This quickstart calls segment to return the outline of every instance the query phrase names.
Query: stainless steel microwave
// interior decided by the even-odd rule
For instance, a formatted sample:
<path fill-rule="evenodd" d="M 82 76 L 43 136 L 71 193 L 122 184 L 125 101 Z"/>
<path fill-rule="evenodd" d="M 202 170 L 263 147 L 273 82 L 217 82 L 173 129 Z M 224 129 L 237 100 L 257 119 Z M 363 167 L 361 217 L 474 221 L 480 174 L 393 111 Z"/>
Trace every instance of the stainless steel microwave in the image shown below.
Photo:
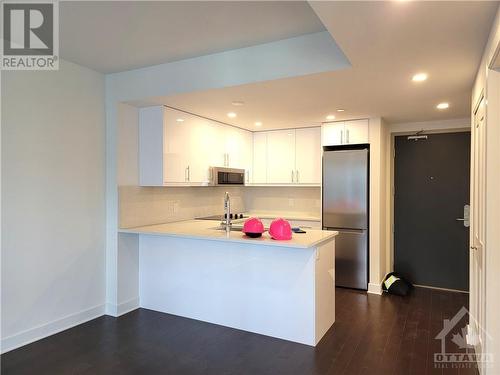
<path fill-rule="evenodd" d="M 245 185 L 245 170 L 241 169 L 222 167 L 212 167 L 211 172 L 212 181 L 212 185 L 216 186 L 239 185 Z"/>

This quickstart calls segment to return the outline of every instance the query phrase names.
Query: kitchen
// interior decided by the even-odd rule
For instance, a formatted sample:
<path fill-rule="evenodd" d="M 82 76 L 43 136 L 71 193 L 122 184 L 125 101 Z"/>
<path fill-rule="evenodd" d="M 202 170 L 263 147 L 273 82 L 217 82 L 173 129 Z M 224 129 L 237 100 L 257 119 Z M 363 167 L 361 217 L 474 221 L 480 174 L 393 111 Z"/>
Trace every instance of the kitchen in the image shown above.
<path fill-rule="evenodd" d="M 171 260 L 179 257 L 173 254 L 163 259 L 152 257 L 148 259 L 146 254 L 160 254 L 148 248 L 147 239 L 152 234 L 186 238 L 199 238 L 205 240 L 227 239 L 231 241 L 242 238 L 242 224 L 249 217 L 258 217 L 268 230 L 272 220 L 281 217 L 288 220 L 294 229 L 303 229 L 305 233 L 293 233 L 292 243 L 297 241 L 307 248 L 317 248 L 319 260 L 319 248 L 322 242 L 307 237 L 318 236 L 324 241 L 333 239 L 321 227 L 322 146 L 368 144 L 369 120 L 326 123 L 323 128 L 319 127 L 252 132 L 166 106 L 129 108 L 136 120 L 135 126 L 131 125 L 133 119 L 127 122 L 127 149 L 120 151 L 120 156 L 132 152 L 133 156 L 127 156 L 127 169 L 138 170 L 138 186 L 120 186 L 120 216 L 119 245 L 131 250 L 129 243 L 138 243 L 139 264 L 141 268 L 137 271 L 141 304 L 151 309 L 223 324 L 220 317 L 201 317 L 185 310 L 178 311 L 175 298 L 163 291 L 152 292 L 156 273 L 151 271 L 153 265 L 163 264 L 165 270 L 172 268 Z M 341 254 L 348 257 L 353 251 L 348 247 L 353 241 L 359 258 L 343 260 L 360 266 L 355 269 L 335 269 L 333 264 L 329 264 L 330 279 L 329 298 L 334 298 L 334 272 L 340 279 L 337 285 L 368 290 L 368 240 L 366 235 L 358 241 L 350 235 L 342 234 Z M 353 214 L 365 215 L 360 220 L 367 226 L 367 154 L 365 154 L 365 177 L 353 182 L 356 186 L 364 182 L 364 200 Z M 168 305 L 147 302 L 155 293 L 172 302 Z M 164 280 L 161 285 L 179 285 L 180 280 Z M 343 216 L 334 208 L 330 208 L 325 214 Z M 220 258 L 207 260 L 208 264 L 224 264 Z M 223 194 L 229 187 L 229 200 L 223 205 Z M 291 243 L 275 241 L 276 246 L 288 247 Z M 315 345 L 322 335 L 314 340 L 298 341 Z M 130 160 L 138 160 L 137 168 L 130 168 Z M 179 212 L 183 212 L 187 220 L 179 223 Z M 274 335 L 258 328 L 248 328 L 252 331 Z M 334 313 L 332 309 L 328 328 L 334 323 Z M 323 183 L 325 196 L 330 190 L 328 183 Z M 232 322 L 226 324 L 242 329 L 246 327 Z M 299 307 L 308 298 L 296 298 Z M 342 205 L 342 201 L 331 198 L 332 204 Z M 254 278 L 246 288 L 256 288 Z M 166 240 L 163 248 L 175 247 Z M 287 310 L 297 311 L 300 309 L 285 305 Z M 352 221 L 345 226 L 353 229 L 356 225 Z M 240 316 L 249 306 L 233 314 Z M 136 137 L 135 147 L 131 147 L 131 138 Z M 285 190 L 289 198 L 272 198 L 282 196 Z M 207 281 L 198 280 L 196 285 L 204 285 Z M 224 227 L 233 230 L 225 236 Z M 221 289 L 211 293 L 224 295 Z M 294 337 L 281 333 L 276 337 Z M 189 296 L 186 290 L 177 295 Z M 203 305 L 191 308 L 198 312 Z M 183 200 L 175 199 L 177 194 L 183 196 Z M 255 294 L 266 298 L 263 291 Z M 332 181 L 337 179 L 334 175 L 327 178 Z M 331 219 L 322 220 L 326 223 L 336 221 Z M 140 235 L 140 241 L 130 233 Z M 222 278 L 225 272 L 222 268 L 219 272 Z M 264 306 L 268 305 L 262 301 L 256 305 Z M 209 244 L 198 244 L 205 249 Z M 256 243 L 245 236 L 250 244 Z M 263 238 L 268 238 L 270 234 L 264 233 Z M 245 104 L 238 102 L 240 109 Z M 335 191 L 343 188 L 331 187 Z M 268 322 L 269 327 L 277 324 Z M 246 289 L 241 287 L 243 295 Z"/>
<path fill-rule="evenodd" d="M 58 72 L 2 72 L 2 372 L 9 373 L 119 373 L 325 373 L 432 373 L 440 347 L 436 335 L 461 307 L 471 310 L 462 319 L 465 349 L 449 337 L 442 343 L 461 352 L 492 353 L 498 349 L 488 338 L 498 334 L 491 302 L 495 271 L 495 211 L 485 207 L 496 204 L 494 163 L 497 138 L 492 122 L 497 114 L 499 16 L 497 3 L 388 2 L 146 2 L 60 3 L 62 56 Z M 415 284 L 406 297 L 384 292 L 395 279 Z M 480 360 L 471 371 L 491 373 Z M 86 29 L 88 16 L 95 20 L 92 30 Z"/>

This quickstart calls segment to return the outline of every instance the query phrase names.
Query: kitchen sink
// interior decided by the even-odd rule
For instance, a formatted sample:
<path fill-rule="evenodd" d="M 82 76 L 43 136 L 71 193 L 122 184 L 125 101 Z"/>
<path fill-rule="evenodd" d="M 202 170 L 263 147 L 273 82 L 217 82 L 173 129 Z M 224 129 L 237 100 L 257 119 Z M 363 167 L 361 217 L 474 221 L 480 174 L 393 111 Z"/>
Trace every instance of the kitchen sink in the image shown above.
<path fill-rule="evenodd" d="M 229 229 L 232 231 L 240 231 L 240 233 L 243 229 L 243 227 L 242 226 L 234 225 Z M 227 229 L 223 226 L 217 226 L 219 227 L 215 227 L 212 229 L 224 231 Z"/>

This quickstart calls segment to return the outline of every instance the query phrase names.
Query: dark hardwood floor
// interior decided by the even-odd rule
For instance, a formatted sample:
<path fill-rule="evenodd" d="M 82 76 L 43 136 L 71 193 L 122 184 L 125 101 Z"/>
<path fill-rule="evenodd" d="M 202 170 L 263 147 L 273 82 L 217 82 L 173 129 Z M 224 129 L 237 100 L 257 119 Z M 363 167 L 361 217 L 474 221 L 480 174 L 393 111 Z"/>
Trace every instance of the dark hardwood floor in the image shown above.
<path fill-rule="evenodd" d="M 466 294 L 416 288 L 410 296 L 403 298 L 389 295 L 379 296 L 343 289 L 336 289 L 336 322 L 316 348 L 143 309 L 134 311 L 119 318 L 103 317 L 2 355 L 1 360 L 2 375 L 37 374 L 186 374 L 367 374 L 477 374 L 474 368 L 434 368 L 434 353 L 440 351 L 440 341 L 433 339 L 443 327 L 443 319 L 453 317 L 460 308 L 468 305 Z M 453 352 L 463 351 L 450 341 L 447 345 L 455 345 Z"/>

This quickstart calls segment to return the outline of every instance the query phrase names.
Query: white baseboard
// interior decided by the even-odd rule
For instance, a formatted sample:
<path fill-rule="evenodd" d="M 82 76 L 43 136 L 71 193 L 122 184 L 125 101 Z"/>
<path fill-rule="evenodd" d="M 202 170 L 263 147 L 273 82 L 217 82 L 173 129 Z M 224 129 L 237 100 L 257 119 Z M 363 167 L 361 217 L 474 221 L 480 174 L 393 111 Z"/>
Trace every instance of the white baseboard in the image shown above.
<path fill-rule="evenodd" d="M 109 303 L 106 304 L 106 315 L 109 315 L 114 317 L 118 317 L 136 309 L 140 308 L 139 301 L 139 297 L 136 297 L 121 303 L 117 305 Z"/>
<path fill-rule="evenodd" d="M 99 305 L 94 307 L 62 318 L 33 328 L 29 329 L 8 337 L 2 338 L 1 343 L 1 352 L 2 354 L 28 344 L 60 332 L 104 315 L 104 305 Z"/>
<path fill-rule="evenodd" d="M 368 285 L 368 289 L 367 293 L 373 294 L 382 295 L 382 287 L 380 283 L 369 283 Z"/>
<path fill-rule="evenodd" d="M 468 294 L 469 292 L 467 291 L 452 289 L 436 287 L 435 287 L 416 284 L 412 285 L 415 287 L 419 287 L 423 288 L 439 290 L 444 291 L 454 292 L 459 293 L 464 293 Z"/>

